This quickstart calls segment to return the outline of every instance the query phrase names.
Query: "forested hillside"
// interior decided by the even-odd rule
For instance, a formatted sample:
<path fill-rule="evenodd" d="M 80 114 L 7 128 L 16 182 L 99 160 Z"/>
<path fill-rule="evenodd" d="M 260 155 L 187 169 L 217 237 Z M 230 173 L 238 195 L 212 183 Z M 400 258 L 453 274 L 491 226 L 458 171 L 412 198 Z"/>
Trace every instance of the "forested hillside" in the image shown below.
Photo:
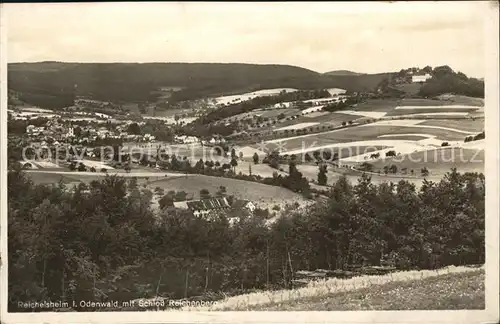
<path fill-rule="evenodd" d="M 426 182 L 418 192 L 412 184 L 405 181 L 394 184 L 375 185 L 365 176 L 354 186 L 343 177 L 334 185 L 325 202 L 320 202 L 307 210 L 289 211 L 269 227 L 260 216 L 251 217 L 239 209 L 206 219 L 168 208 L 158 212 L 153 210 L 150 203 L 153 193 L 138 186 L 136 182 L 109 176 L 102 181 L 95 181 L 68 191 L 63 184 L 53 186 L 35 185 L 19 169 L 12 169 L 8 175 L 9 311 L 32 311 L 18 308 L 18 301 L 34 300 L 59 301 L 126 301 L 136 298 L 160 296 L 172 298 L 181 298 L 219 292 L 236 293 L 251 289 L 290 288 L 296 270 L 345 269 L 357 264 L 375 265 L 388 264 L 401 269 L 417 268 L 430 269 L 451 265 L 484 263 L 484 215 L 485 199 L 484 176 L 480 174 L 460 174 L 452 171 L 439 183 Z M 240 215 L 239 221 L 231 226 L 227 217 Z"/>
<path fill-rule="evenodd" d="M 426 97 L 430 97 L 452 92 L 453 94 L 484 98 L 485 94 L 484 85 L 484 81 L 474 78 L 469 78 L 463 73 L 454 71 L 448 66 L 440 66 L 434 68 L 431 73 L 432 78 L 425 83 L 420 90 L 420 95 Z"/>

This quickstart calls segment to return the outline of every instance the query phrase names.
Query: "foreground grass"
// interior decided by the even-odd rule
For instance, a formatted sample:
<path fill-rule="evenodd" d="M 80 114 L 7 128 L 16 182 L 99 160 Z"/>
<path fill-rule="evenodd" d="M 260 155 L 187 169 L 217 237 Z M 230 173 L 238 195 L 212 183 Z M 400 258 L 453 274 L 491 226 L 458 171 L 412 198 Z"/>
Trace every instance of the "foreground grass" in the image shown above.
<path fill-rule="evenodd" d="M 472 309 L 485 309 L 484 271 L 479 270 L 474 272 L 459 274 L 449 274 L 421 280 L 415 280 L 408 282 L 393 282 L 378 286 L 356 290 L 349 293 L 336 293 L 322 297 L 313 297 L 281 303 L 275 303 L 250 307 L 244 310 L 267 311 L 334 311 L 357 310 L 449 310 Z"/>
<path fill-rule="evenodd" d="M 484 287 L 484 268 L 458 267 L 451 266 L 446 268 L 435 270 L 405 271 L 379 276 L 362 276 L 344 280 L 332 278 L 327 280 L 314 281 L 304 287 L 291 290 L 265 291 L 230 297 L 210 307 L 187 307 L 182 310 L 207 311 L 230 311 L 263 310 L 288 311 L 313 310 L 317 311 L 332 310 L 399 310 L 410 309 L 414 310 L 449 309 L 483 309 L 485 304 Z"/>

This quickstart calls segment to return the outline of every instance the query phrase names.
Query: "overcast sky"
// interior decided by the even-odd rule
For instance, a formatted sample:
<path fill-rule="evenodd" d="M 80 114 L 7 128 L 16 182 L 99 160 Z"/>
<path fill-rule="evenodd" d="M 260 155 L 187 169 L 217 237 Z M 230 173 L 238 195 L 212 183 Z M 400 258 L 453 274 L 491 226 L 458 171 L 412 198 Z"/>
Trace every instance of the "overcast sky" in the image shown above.
<path fill-rule="evenodd" d="M 359 72 L 370 73 L 395 71 L 412 66 L 447 65 L 470 76 L 484 77 L 484 9 L 487 4 L 474 2 L 456 3 L 319 3 L 137 3 L 90 3 L 52 4 L 34 3 L 5 5 L 3 24 L 7 25 L 8 62 L 29 62 L 50 60 L 76 62 L 225 62 L 290 64 L 321 72 L 343 69 Z"/>

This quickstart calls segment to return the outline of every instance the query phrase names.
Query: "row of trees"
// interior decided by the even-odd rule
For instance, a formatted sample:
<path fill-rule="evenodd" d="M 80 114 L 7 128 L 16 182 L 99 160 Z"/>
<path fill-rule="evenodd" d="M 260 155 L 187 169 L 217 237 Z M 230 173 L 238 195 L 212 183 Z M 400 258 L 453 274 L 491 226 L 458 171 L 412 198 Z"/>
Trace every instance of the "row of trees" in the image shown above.
<path fill-rule="evenodd" d="M 283 216 L 269 226 L 263 218 L 250 215 L 242 210 L 222 211 L 207 218 L 198 218 L 187 212 L 172 209 L 154 210 L 151 205 L 153 193 L 134 185 L 122 178 L 108 176 L 103 180 L 77 186 L 70 190 L 63 183 L 53 186 L 33 184 L 21 170 L 13 169 L 8 172 L 8 254 L 9 269 L 8 298 L 9 311 L 33 311 L 17 307 L 20 300 L 73 301 L 128 301 L 135 298 L 161 296 L 169 298 L 181 298 L 223 291 L 232 294 L 254 289 L 292 287 L 296 270 L 331 269 L 345 269 L 355 264 L 380 265 L 383 259 L 400 269 L 440 267 L 484 262 L 484 232 L 485 186 L 483 174 L 460 174 L 453 170 L 437 183 L 425 181 L 420 190 L 407 181 L 374 185 L 369 176 L 363 176 L 353 185 L 345 178 L 340 178 L 327 194 L 329 198 L 304 210 L 296 207 L 284 209 Z M 230 224 L 229 219 L 235 217 L 240 221 Z"/>
<path fill-rule="evenodd" d="M 213 122 L 219 120 L 254 110 L 259 108 L 276 104 L 283 102 L 290 102 L 307 100 L 312 99 L 330 97 L 330 93 L 326 90 L 304 90 L 292 92 L 281 92 L 280 94 L 273 96 L 260 96 L 246 101 L 230 104 L 221 108 L 211 112 L 205 116 L 199 118 L 202 124 L 208 124 Z"/>

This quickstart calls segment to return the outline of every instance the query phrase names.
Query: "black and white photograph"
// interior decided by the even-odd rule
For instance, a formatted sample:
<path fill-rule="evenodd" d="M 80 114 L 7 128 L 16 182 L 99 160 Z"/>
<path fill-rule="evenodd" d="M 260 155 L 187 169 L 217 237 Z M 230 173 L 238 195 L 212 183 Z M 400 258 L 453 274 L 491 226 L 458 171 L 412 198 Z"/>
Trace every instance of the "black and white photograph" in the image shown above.
<path fill-rule="evenodd" d="M 434 322 L 495 323 L 499 321 L 499 201 L 498 1 L 406 2 L 373 2 L 127 2 L 1 3 L 1 271 L 0 294 L 2 323 L 276 322 L 284 323 L 341 322 L 371 323 Z"/>

